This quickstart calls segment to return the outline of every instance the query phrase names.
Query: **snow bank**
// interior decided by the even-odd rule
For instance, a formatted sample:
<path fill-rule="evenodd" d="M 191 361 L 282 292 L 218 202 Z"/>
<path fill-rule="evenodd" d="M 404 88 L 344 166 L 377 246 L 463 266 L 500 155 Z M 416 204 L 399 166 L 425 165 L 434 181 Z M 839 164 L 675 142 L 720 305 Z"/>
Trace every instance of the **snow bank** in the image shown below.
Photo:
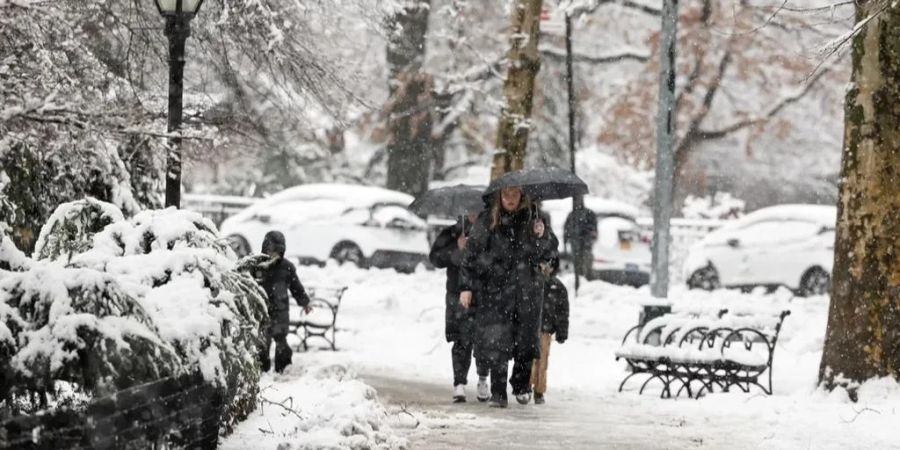
<path fill-rule="evenodd" d="M 294 364 L 285 374 L 276 376 L 264 375 L 260 382 L 261 386 L 260 403 L 257 411 L 235 429 L 234 434 L 221 445 L 223 449 L 263 448 L 300 450 L 313 449 L 404 449 L 408 447 L 407 441 L 396 434 L 389 424 L 389 415 L 379 400 L 375 390 L 359 380 L 343 365 L 329 365 L 301 368 Z"/>

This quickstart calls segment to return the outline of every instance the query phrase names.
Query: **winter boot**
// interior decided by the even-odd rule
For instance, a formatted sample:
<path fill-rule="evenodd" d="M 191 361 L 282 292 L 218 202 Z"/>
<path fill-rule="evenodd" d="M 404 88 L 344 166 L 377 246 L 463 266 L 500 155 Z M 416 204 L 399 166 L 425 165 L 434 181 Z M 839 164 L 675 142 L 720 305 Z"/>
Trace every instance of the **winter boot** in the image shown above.
<path fill-rule="evenodd" d="M 466 403 L 465 385 L 460 384 L 454 386 L 453 401 L 455 403 Z"/>
<path fill-rule="evenodd" d="M 544 394 L 536 393 L 534 395 L 534 401 L 536 405 L 540 405 L 545 404 Z"/>
<path fill-rule="evenodd" d="M 487 377 L 480 377 L 477 386 L 477 400 L 480 402 L 486 402 L 490 399 L 491 395 L 490 391 L 490 387 L 488 383 Z"/>
<path fill-rule="evenodd" d="M 507 408 L 508 404 L 508 400 L 505 396 L 501 396 L 496 394 L 494 394 L 489 401 L 488 406 L 492 408 Z"/>
<path fill-rule="evenodd" d="M 525 405 L 529 403 L 531 399 L 531 392 L 524 392 L 526 393 L 516 394 L 515 396 L 518 403 L 522 405 Z"/>

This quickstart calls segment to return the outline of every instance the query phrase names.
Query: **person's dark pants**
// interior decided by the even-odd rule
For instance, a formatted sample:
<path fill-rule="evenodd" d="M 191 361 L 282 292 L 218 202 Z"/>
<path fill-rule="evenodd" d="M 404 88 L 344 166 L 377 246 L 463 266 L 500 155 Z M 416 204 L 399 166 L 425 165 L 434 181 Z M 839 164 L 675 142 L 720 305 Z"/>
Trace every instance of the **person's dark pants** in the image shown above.
<path fill-rule="evenodd" d="M 526 393 L 530 391 L 530 384 L 532 368 L 534 359 L 529 359 L 515 358 L 513 368 L 512 374 L 509 380 L 514 395 L 518 395 Z"/>
<path fill-rule="evenodd" d="M 268 372 L 271 366 L 270 355 L 270 350 L 273 339 L 275 342 L 275 371 L 280 374 L 287 366 L 291 364 L 292 356 L 293 352 L 288 345 L 286 338 L 286 333 L 280 333 L 274 334 L 270 332 L 265 335 L 263 346 L 260 348 L 259 359 L 261 363 L 261 371 Z"/>
<path fill-rule="evenodd" d="M 507 399 L 507 393 L 508 361 L 501 358 L 496 358 L 487 363 L 490 378 L 492 399 Z"/>
<path fill-rule="evenodd" d="M 454 385 L 466 385 L 475 346 L 475 323 L 473 318 L 466 318 L 460 327 L 460 333 L 455 340 L 451 351 L 454 376 Z M 487 377 L 489 374 L 489 365 L 476 358 L 476 372 L 479 377 Z"/>

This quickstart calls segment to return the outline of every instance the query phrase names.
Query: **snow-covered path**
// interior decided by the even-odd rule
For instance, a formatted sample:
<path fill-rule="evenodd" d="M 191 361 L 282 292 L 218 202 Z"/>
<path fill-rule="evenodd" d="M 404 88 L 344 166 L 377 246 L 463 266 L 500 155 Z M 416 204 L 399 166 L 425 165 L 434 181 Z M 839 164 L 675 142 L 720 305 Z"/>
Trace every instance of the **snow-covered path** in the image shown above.
<path fill-rule="evenodd" d="M 520 406 L 513 401 L 507 410 L 494 410 L 473 400 L 464 405 L 451 405 L 449 344 L 443 339 L 443 273 L 425 271 L 406 276 L 393 272 L 329 266 L 301 269 L 301 277 L 306 285 L 349 285 L 338 317 L 338 352 L 316 351 L 295 354 L 292 370 L 287 375 L 263 378 L 270 389 L 263 394 L 274 403 L 290 398 L 301 414 L 291 415 L 272 405 L 240 426 L 224 448 L 273 448 L 285 442 L 284 449 L 345 448 L 404 449 L 404 437 L 412 448 L 696 448 L 837 449 L 860 448 L 900 449 L 896 428 L 900 414 L 900 387 L 892 380 L 873 380 L 860 388 L 860 403 L 849 403 L 845 391 L 825 392 L 815 389 L 828 301 L 824 298 L 790 300 L 761 294 L 745 295 L 733 292 L 683 293 L 683 301 L 697 301 L 714 308 L 747 306 L 792 310 L 776 349 L 774 377 L 775 395 L 767 396 L 757 392 L 710 395 L 702 399 L 661 400 L 656 389 L 637 396 L 634 385 L 625 393 L 617 392 L 618 384 L 626 374 L 623 362 L 615 362 L 614 354 L 626 330 L 636 321 L 639 302 L 648 299 L 647 292 L 590 282 L 572 302 L 572 327 L 568 343 L 551 347 L 548 404 Z"/>
<path fill-rule="evenodd" d="M 658 417 L 649 416 L 646 411 L 614 397 L 568 393 L 548 400 L 543 406 L 511 404 L 508 409 L 493 409 L 475 401 L 460 405 L 449 403 L 447 386 L 374 376 L 370 377 L 362 375 L 363 380 L 376 388 L 382 401 L 389 405 L 389 410 L 404 408 L 415 412 L 422 417 L 426 431 L 405 430 L 413 448 L 444 449 L 494 449 L 498 448 L 539 449 L 555 448 L 572 449 L 632 448 L 637 449 L 682 449 L 695 448 L 705 445 L 711 448 L 757 448 L 756 443 L 763 439 L 762 433 L 736 434 L 732 432 L 723 432 L 716 436 L 703 435 L 687 423 L 688 419 L 664 414 Z M 721 429 L 734 430 L 734 420 L 726 417 L 719 424 L 710 424 Z M 755 444 L 743 447 L 740 442 Z"/>

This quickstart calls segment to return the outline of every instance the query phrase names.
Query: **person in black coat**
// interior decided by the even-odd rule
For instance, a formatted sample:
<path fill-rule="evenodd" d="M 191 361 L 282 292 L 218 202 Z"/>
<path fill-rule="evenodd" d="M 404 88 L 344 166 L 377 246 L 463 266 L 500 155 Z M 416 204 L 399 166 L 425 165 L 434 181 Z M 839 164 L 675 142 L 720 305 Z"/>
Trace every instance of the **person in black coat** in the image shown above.
<path fill-rule="evenodd" d="M 292 263 L 284 258 L 286 247 L 284 235 L 277 231 L 270 231 L 265 235 L 262 247 L 262 253 L 271 258 L 260 264 L 254 276 L 267 295 L 267 304 L 270 321 L 265 333 L 264 340 L 259 352 L 262 371 L 267 372 L 271 366 L 269 352 L 273 339 L 275 342 L 275 371 L 281 373 L 291 362 L 292 352 L 287 343 L 286 336 L 288 332 L 290 295 L 294 298 L 298 305 L 308 313 L 310 300 L 297 275 L 296 268 Z"/>
<path fill-rule="evenodd" d="M 460 303 L 467 308 L 475 304 L 477 331 L 475 349 L 476 360 L 481 360 L 488 364 L 491 377 L 491 407 L 505 407 L 507 403 L 507 374 L 509 359 L 515 359 L 513 373 L 509 380 L 519 403 L 527 403 L 530 399 L 530 374 L 533 360 L 539 358 L 539 333 L 543 285 L 541 272 L 557 257 L 557 239 L 539 217 L 537 211 L 519 188 L 505 188 L 494 198 L 491 209 L 480 214 L 474 223 L 464 251 L 460 273 Z"/>
<path fill-rule="evenodd" d="M 451 353 L 454 378 L 454 402 L 466 402 L 465 387 L 473 355 L 475 334 L 475 320 L 474 309 L 465 310 L 459 303 L 459 276 L 462 251 L 466 245 L 466 234 L 477 216 L 473 214 L 460 220 L 457 224 L 447 227 L 440 232 L 432 245 L 429 257 L 432 264 L 438 268 L 446 268 L 447 277 L 445 303 L 445 335 L 448 342 L 453 342 Z M 476 371 L 479 377 L 477 388 L 477 400 L 486 402 L 490 396 L 487 380 L 488 371 L 486 366 L 476 359 Z"/>
<path fill-rule="evenodd" d="M 581 207 L 573 210 L 567 217 L 564 226 L 564 243 L 571 253 L 571 257 L 577 274 L 591 279 L 593 260 L 593 246 L 598 237 L 598 219 L 596 214 L 588 208 Z"/>
<path fill-rule="evenodd" d="M 550 345 L 554 337 L 560 345 L 568 339 L 569 321 L 569 306 L 568 291 L 560 280 L 554 276 L 547 278 L 544 293 L 544 301 L 542 315 L 541 353 L 540 358 L 534 361 L 531 378 L 531 385 L 533 389 L 535 404 L 544 404 L 544 397 L 547 387 L 547 375 Z"/>

